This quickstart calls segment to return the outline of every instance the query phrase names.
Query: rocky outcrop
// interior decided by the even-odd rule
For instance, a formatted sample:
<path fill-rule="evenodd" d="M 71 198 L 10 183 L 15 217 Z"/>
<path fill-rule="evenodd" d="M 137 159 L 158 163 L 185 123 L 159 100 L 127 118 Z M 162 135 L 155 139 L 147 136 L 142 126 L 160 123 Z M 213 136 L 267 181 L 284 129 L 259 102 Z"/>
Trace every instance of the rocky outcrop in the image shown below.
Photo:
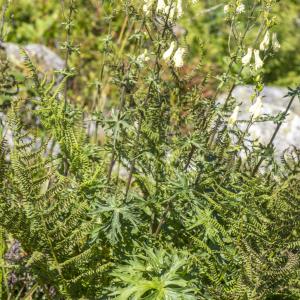
<path fill-rule="evenodd" d="M 300 147 L 300 104 L 298 99 L 295 100 L 285 121 L 277 135 L 274 143 L 277 153 L 280 153 L 290 146 Z M 288 90 L 284 88 L 274 87 L 265 87 L 262 92 L 261 95 L 263 99 L 263 105 L 262 114 L 274 115 L 274 116 L 281 112 L 284 112 L 288 104 L 290 98 L 286 97 Z M 251 104 L 250 100 L 254 90 L 254 86 L 237 86 L 234 90 L 232 95 L 236 99 L 237 103 L 241 105 L 240 109 L 239 120 L 248 120 L 250 116 L 249 111 L 248 111 Z M 252 135 L 258 138 L 261 143 L 266 145 L 270 140 L 271 137 L 274 132 L 276 125 L 270 121 L 264 122 L 256 122 L 249 130 Z M 227 95 L 223 95 L 220 99 L 221 103 Z"/>
<path fill-rule="evenodd" d="M 43 45 L 37 44 L 29 44 L 22 47 L 29 55 L 37 65 L 39 69 L 43 72 L 50 72 L 59 70 L 63 70 L 65 66 L 64 60 L 54 52 L 47 47 Z M 13 43 L 1 43 L 0 46 L 5 50 L 7 57 L 14 65 L 18 66 L 22 66 L 24 59 L 20 53 L 21 46 Z"/>

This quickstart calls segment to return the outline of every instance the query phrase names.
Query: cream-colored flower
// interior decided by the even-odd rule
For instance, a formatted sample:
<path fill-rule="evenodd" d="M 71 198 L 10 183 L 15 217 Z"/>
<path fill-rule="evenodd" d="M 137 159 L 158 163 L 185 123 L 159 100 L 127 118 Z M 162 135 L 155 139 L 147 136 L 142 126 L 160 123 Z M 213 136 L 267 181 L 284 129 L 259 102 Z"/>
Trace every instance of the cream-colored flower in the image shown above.
<path fill-rule="evenodd" d="M 224 6 L 224 13 L 227 14 L 229 13 L 230 7 L 228 4 Z"/>
<path fill-rule="evenodd" d="M 263 62 L 260 57 L 259 52 L 259 50 L 254 50 L 255 62 L 255 69 L 257 70 L 263 67 Z"/>
<path fill-rule="evenodd" d="M 263 99 L 259 96 L 258 95 L 256 102 L 252 104 L 250 108 L 249 107 L 249 111 L 252 116 L 253 120 L 256 120 L 259 116 L 261 113 L 263 105 L 262 100 Z"/>
<path fill-rule="evenodd" d="M 251 60 L 252 56 L 253 50 L 250 46 L 247 51 L 247 54 L 242 57 L 242 64 L 245 66 L 249 64 Z"/>
<path fill-rule="evenodd" d="M 157 5 L 156 11 L 159 12 L 160 11 L 164 11 L 166 7 L 165 1 L 163 0 L 158 0 Z"/>
<path fill-rule="evenodd" d="M 138 56 L 137 59 L 140 63 L 144 62 L 148 62 L 150 59 L 148 55 L 148 51 L 146 48 L 143 53 Z"/>
<path fill-rule="evenodd" d="M 243 13 L 245 10 L 245 5 L 243 4 L 239 4 L 236 9 L 236 13 L 239 14 Z"/>
<path fill-rule="evenodd" d="M 165 7 L 165 14 L 168 15 L 169 15 L 169 19 L 173 19 L 175 14 L 175 6 L 173 5 L 171 6 L 169 5 Z"/>
<path fill-rule="evenodd" d="M 177 3 L 177 16 L 180 17 L 181 17 L 183 13 L 182 4 L 182 0 L 178 0 Z"/>
<path fill-rule="evenodd" d="M 174 55 L 173 59 L 175 67 L 179 68 L 183 67 L 184 63 L 183 57 L 185 53 L 185 49 L 183 48 L 178 48 Z"/>
<path fill-rule="evenodd" d="M 228 122 L 228 126 L 231 127 L 236 123 L 238 116 L 240 107 L 238 106 L 236 106 L 231 116 L 229 117 Z"/>
<path fill-rule="evenodd" d="M 151 0 L 146 0 L 144 1 L 143 10 L 146 15 L 148 15 L 150 13 L 152 4 L 153 4 L 153 1 Z"/>
<path fill-rule="evenodd" d="M 263 51 L 267 50 L 269 46 L 270 40 L 270 34 L 268 30 L 265 35 L 263 40 L 260 45 L 260 50 Z"/>
<path fill-rule="evenodd" d="M 278 50 L 282 47 L 281 46 L 277 38 L 277 34 L 275 33 L 273 33 L 272 36 L 272 47 L 275 52 L 280 51 Z"/>
<path fill-rule="evenodd" d="M 176 42 L 172 41 L 170 47 L 165 52 L 163 55 L 163 59 L 166 61 L 170 61 L 169 60 L 173 53 L 175 48 L 175 43 Z"/>

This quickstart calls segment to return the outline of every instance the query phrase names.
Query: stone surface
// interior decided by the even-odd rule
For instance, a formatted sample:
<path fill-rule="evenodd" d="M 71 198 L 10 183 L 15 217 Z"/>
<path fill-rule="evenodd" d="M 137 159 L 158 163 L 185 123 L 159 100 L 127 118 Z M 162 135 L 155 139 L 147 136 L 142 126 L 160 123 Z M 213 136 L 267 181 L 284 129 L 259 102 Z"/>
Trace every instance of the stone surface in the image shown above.
<path fill-rule="evenodd" d="M 39 69 L 44 72 L 49 72 L 64 69 L 65 63 L 63 59 L 54 52 L 47 47 L 43 45 L 37 44 L 28 44 L 23 47 L 25 50 L 38 66 Z M 23 58 L 20 52 L 21 46 L 13 43 L 1 43 L 1 48 L 4 48 L 8 58 L 11 62 L 18 66 L 23 65 Z"/>
<path fill-rule="evenodd" d="M 298 147 L 300 147 L 300 104 L 299 99 L 295 99 L 288 116 L 281 128 L 274 142 L 277 153 L 280 153 L 291 145 Z M 265 87 L 261 94 L 263 101 L 263 107 L 262 112 L 263 114 L 276 115 L 281 112 L 284 112 L 289 102 L 290 98 L 286 97 L 288 90 L 284 88 L 274 87 Z M 239 120 L 248 120 L 250 116 L 248 111 L 251 104 L 251 97 L 254 91 L 254 86 L 237 86 L 233 92 L 233 96 L 237 101 L 237 103 L 241 103 L 239 118 Z M 270 140 L 276 126 L 273 122 L 257 122 L 250 128 L 250 132 L 253 136 L 258 138 L 260 142 L 266 145 Z M 226 95 L 220 96 L 220 103 L 225 99 Z"/>

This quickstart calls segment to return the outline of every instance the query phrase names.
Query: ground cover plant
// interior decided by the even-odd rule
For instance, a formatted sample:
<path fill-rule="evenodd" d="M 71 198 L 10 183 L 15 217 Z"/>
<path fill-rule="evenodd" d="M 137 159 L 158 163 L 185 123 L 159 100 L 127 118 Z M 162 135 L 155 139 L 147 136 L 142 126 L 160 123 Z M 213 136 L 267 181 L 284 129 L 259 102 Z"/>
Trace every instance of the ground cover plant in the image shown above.
<path fill-rule="evenodd" d="M 90 52 L 83 53 L 73 38 L 76 26 L 76 16 L 82 14 L 80 0 L 61 1 L 64 43 L 61 44 L 66 68 L 57 74 L 41 74 L 29 53 L 23 50 L 24 66 L 17 77 L 14 69 L 3 53 L 1 60 L 0 93 L 8 100 L 1 119 L 0 160 L 0 249 L 1 285 L 0 294 L 3 299 L 264 299 L 299 299 L 300 295 L 300 217 L 300 149 L 289 147 L 277 160 L 273 143 L 293 103 L 299 100 L 300 86 L 293 84 L 285 98 L 286 110 L 274 116 L 262 114 L 264 74 L 270 60 L 281 55 L 281 41 L 277 33 L 276 12 L 281 3 L 275 0 L 229 1 L 222 3 L 222 26 L 228 26 L 226 69 L 209 68 L 211 56 L 203 43 L 193 44 L 201 55 L 198 65 L 186 65 L 192 48 L 187 35 L 178 35 L 175 30 L 182 17 L 200 4 L 195 1 L 168 0 L 130 1 L 91 1 L 87 3 L 105 11 L 99 41 L 101 58 L 94 67 L 98 73 L 96 81 L 85 79 L 93 97 L 79 101 L 74 96 L 74 81 L 83 74 L 75 62 Z M 250 119 L 239 119 L 241 101 L 232 96 L 234 86 L 249 82 L 256 88 L 248 104 Z M 262 145 L 248 130 L 257 122 L 275 122 L 276 129 L 267 145 Z M 13 9 L 10 1 L 3 1 L 0 23 L 1 40 L 8 39 L 11 28 L 9 14 Z M 116 16 L 125 18 L 119 36 L 115 36 Z M 227 94 L 224 102 L 217 101 L 222 92 Z"/>

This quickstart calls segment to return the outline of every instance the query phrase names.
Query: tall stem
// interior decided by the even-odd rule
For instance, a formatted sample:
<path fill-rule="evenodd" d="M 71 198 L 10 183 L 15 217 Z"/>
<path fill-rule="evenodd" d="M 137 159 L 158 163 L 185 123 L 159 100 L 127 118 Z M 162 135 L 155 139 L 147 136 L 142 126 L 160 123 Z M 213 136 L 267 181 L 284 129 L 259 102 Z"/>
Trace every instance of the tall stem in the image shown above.
<path fill-rule="evenodd" d="M 234 82 L 231 87 L 227 96 L 224 102 L 223 109 L 226 109 L 229 101 L 236 86 L 236 83 Z M 216 129 L 212 135 L 209 142 L 209 146 L 211 147 L 214 141 L 215 136 L 219 127 L 221 123 L 221 117 L 219 116 L 216 122 Z M 255 40 L 252 47 L 254 48 L 256 45 L 263 31 L 263 29 L 265 25 L 265 21 L 263 22 L 262 22 Z M 247 33 L 249 30 L 251 26 L 250 27 L 251 24 L 249 20 L 245 32 L 242 39 L 241 44 L 245 38 Z M 238 77 L 239 77 L 244 69 L 244 66 L 242 66 L 239 71 L 238 73 Z M 254 12 L 257 5 L 255 4 L 253 7 L 253 9 L 251 15 L 252 16 Z M 216 101 L 216 98 L 214 98 L 214 101 Z M 218 95 L 218 92 L 215 94 Z"/>
<path fill-rule="evenodd" d="M 287 115 L 294 101 L 297 96 L 296 93 L 290 100 L 288 105 L 284 113 L 283 119 L 278 123 L 274 132 L 267 146 L 267 149 L 269 149 L 272 145 L 283 123 L 283 122 Z M 263 157 L 261 157 L 259 161 L 253 170 L 251 175 L 254 176 L 256 176 L 255 175 L 259 169 L 259 168 L 263 162 L 265 158 Z"/>
<path fill-rule="evenodd" d="M 115 146 L 114 144 L 113 148 L 112 155 L 109 168 L 108 177 L 108 178 L 107 182 L 109 183 L 111 179 L 112 172 L 115 162 L 115 157 L 116 153 Z M 123 110 L 125 102 L 125 86 L 122 87 L 121 96 L 121 100 L 119 109 L 117 118 L 118 122 L 120 120 L 121 114 Z M 115 144 L 115 141 L 113 143 Z M 114 135 L 115 137 L 115 134 Z"/>
<path fill-rule="evenodd" d="M 3 5 L 2 8 L 1 14 L 0 27 L 0 42 L 3 42 L 4 28 L 5 20 L 5 16 L 8 6 L 8 1 L 6 0 Z"/>
<path fill-rule="evenodd" d="M 69 71 L 69 58 L 72 52 L 70 43 L 71 35 L 71 31 L 72 21 L 74 10 L 74 1 L 76 0 L 70 0 L 69 13 L 67 18 L 65 18 L 66 22 L 67 29 L 66 34 L 66 44 L 65 63 L 65 67 L 67 74 Z M 67 101 L 68 83 L 68 78 L 67 78 L 65 83 L 64 92 L 64 112 L 66 112 Z M 62 9 L 64 12 L 64 0 L 62 0 Z"/>
<path fill-rule="evenodd" d="M 136 139 L 134 143 L 135 154 L 132 160 L 130 165 L 130 169 L 126 186 L 125 196 L 125 200 L 127 199 L 135 167 L 137 152 L 136 154 L 136 149 L 138 149 L 140 138 L 143 116 L 141 113 L 140 116 L 138 123 L 138 126 Z M 160 56 L 162 47 L 160 43 L 156 52 L 155 67 L 154 72 L 156 76 L 156 78 L 159 78 L 161 67 L 159 63 Z M 168 26 L 169 19 L 171 10 L 173 5 L 173 1 L 172 1 L 165 21 L 163 31 L 161 37 L 162 41 L 164 39 Z M 143 104 L 143 107 L 146 107 L 148 103 L 152 89 L 153 85 L 153 81 L 152 80 L 149 86 L 148 91 L 148 92 Z"/>

